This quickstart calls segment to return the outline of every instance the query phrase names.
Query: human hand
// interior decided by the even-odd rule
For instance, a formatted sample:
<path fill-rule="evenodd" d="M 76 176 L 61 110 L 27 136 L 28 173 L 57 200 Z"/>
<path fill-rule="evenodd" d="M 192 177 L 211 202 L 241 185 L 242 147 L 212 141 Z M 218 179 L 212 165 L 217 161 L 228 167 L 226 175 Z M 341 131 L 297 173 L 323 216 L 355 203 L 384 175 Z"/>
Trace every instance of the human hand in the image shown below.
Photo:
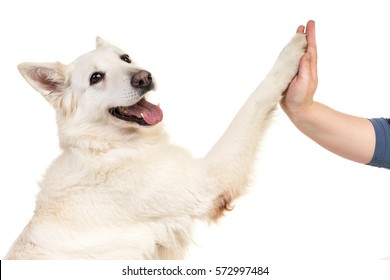
<path fill-rule="evenodd" d="M 317 50 L 315 34 L 315 22 L 311 20 L 306 24 L 307 45 L 307 49 L 300 61 L 298 74 L 291 82 L 280 102 L 281 106 L 288 116 L 292 117 L 298 114 L 303 113 L 310 108 L 313 103 L 313 97 L 318 84 L 317 67 Z M 305 26 L 299 26 L 296 32 L 305 33 Z"/>

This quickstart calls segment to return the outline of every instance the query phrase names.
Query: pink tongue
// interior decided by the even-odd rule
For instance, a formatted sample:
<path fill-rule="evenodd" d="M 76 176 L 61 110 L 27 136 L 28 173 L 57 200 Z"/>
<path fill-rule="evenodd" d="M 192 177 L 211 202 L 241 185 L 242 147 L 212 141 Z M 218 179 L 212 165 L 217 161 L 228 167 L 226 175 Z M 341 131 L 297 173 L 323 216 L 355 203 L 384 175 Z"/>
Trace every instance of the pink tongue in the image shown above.
<path fill-rule="evenodd" d="M 155 104 L 150 103 L 144 99 L 142 99 L 136 104 L 132 106 L 128 107 L 126 107 L 126 115 L 133 115 L 139 118 L 144 118 L 145 122 L 151 125 L 153 125 L 159 123 L 163 118 L 163 113 L 159 106 L 153 105 Z"/>

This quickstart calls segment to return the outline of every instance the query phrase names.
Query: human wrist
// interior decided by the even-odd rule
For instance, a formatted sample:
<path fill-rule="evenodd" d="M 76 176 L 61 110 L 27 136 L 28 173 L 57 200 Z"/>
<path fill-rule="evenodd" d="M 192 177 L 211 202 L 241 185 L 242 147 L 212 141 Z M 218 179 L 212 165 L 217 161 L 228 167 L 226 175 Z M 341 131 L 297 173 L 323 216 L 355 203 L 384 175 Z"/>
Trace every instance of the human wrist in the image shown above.
<path fill-rule="evenodd" d="M 305 104 L 297 106 L 292 106 L 284 108 L 285 111 L 288 116 L 292 122 L 296 125 L 303 124 L 307 123 L 311 121 L 313 112 L 315 111 L 315 107 L 319 106 L 318 105 L 317 102 L 313 101 L 312 102 Z"/>

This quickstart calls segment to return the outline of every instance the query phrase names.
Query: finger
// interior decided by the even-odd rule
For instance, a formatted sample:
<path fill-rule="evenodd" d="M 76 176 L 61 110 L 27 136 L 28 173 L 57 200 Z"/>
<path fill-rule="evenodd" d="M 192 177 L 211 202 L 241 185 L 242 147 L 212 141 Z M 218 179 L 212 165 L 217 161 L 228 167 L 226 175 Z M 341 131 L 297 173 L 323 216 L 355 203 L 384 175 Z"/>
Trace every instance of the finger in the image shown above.
<path fill-rule="evenodd" d="M 301 25 L 297 28 L 297 33 L 304 33 L 305 29 L 305 26 Z"/>
<path fill-rule="evenodd" d="M 316 39 L 315 26 L 315 22 L 311 20 L 307 23 L 306 31 L 307 37 L 308 48 L 313 50 L 312 54 L 316 52 L 313 51 L 316 51 Z"/>
<path fill-rule="evenodd" d="M 308 21 L 306 28 L 307 40 L 308 47 L 307 45 L 307 52 L 311 54 L 311 67 L 314 75 L 317 75 L 317 48 L 316 41 L 315 22 L 312 20 Z"/>

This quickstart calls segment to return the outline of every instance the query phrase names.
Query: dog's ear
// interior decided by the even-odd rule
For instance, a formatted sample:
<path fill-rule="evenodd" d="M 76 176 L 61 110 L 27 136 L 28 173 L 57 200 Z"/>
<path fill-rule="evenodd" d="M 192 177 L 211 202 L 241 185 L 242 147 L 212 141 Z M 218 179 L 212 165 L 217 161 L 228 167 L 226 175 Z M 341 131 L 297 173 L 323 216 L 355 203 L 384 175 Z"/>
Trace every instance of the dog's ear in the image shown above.
<path fill-rule="evenodd" d="M 55 63 L 22 63 L 18 65 L 18 69 L 22 75 L 26 80 L 33 88 L 41 93 L 45 98 L 49 98 L 49 94 L 62 92 L 66 87 L 67 80 L 67 76 L 65 70 L 65 66 L 59 62 Z"/>
<path fill-rule="evenodd" d="M 66 66 L 59 62 L 53 63 L 23 63 L 18 65 L 18 69 L 27 82 L 36 90 L 41 93 L 44 98 L 55 108 L 62 111 L 66 114 L 72 111 L 74 107 L 73 105 L 72 96 L 67 90 L 69 86 L 68 82 L 69 78 L 66 70 Z"/>
<path fill-rule="evenodd" d="M 108 46 L 112 45 L 107 41 L 98 36 L 96 38 L 96 49 L 107 46 Z"/>

